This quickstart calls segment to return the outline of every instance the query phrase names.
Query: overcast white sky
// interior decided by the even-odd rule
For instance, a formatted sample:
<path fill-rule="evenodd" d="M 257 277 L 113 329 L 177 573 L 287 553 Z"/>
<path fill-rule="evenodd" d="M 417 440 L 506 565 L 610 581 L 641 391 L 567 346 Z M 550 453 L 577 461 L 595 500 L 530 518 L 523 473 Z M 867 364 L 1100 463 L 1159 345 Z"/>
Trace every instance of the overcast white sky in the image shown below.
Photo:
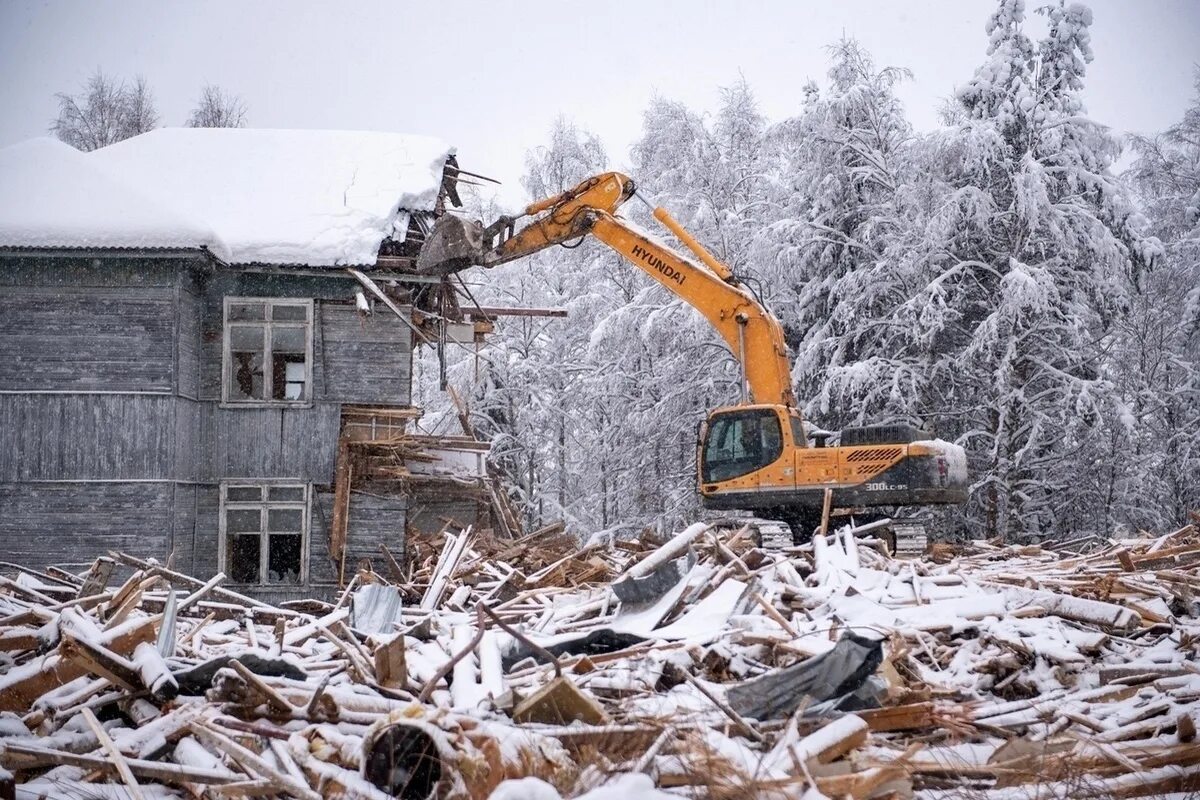
<path fill-rule="evenodd" d="M 910 67 L 915 79 L 900 89 L 911 118 L 920 129 L 934 127 L 938 103 L 969 78 L 985 54 L 984 22 L 996 4 L 990 0 L 794 2 L 724 2 L 625 0 L 585 3 L 539 0 L 475 2 L 170 2 L 163 0 L 104 2 L 0 2 L 0 147 L 44 133 L 56 110 L 54 93 L 76 91 L 97 66 L 116 76 L 145 75 L 154 90 L 163 124 L 181 125 L 204 82 L 213 82 L 244 97 L 251 126 L 388 130 L 437 135 L 458 145 L 462 166 L 503 180 L 506 200 L 520 199 L 519 179 L 526 150 L 543 143 L 554 117 L 561 112 L 602 137 L 614 167 L 625 166 L 648 99 L 656 92 L 702 109 L 714 107 L 718 87 L 745 75 L 768 118 L 781 119 L 796 110 L 807 78 L 824 78 L 827 45 L 844 34 L 860 39 L 882 64 Z M 1200 59 L 1200 0 L 1087 0 L 1096 15 L 1086 100 L 1091 116 L 1122 131 L 1157 131 L 1179 118 L 1192 93 L 1193 68 Z M 1040 18 L 1032 14 L 1031 35 L 1044 29 Z"/>

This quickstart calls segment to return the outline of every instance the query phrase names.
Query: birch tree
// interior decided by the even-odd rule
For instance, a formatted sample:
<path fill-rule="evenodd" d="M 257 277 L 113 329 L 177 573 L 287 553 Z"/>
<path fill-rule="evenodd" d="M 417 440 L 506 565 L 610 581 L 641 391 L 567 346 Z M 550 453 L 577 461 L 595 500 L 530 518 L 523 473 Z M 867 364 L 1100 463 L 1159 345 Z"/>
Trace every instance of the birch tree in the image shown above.
<path fill-rule="evenodd" d="M 190 113 L 185 126 L 195 128 L 238 128 L 245 127 L 246 108 L 244 102 L 239 96 L 226 92 L 216 85 L 206 84 L 203 88 L 196 106 Z"/>
<path fill-rule="evenodd" d="M 50 132 L 62 141 L 82 151 L 91 151 L 151 130 L 158 125 L 159 117 L 155 109 L 152 93 L 145 79 L 138 75 L 132 84 L 112 78 L 98 68 L 89 78 L 82 91 L 78 94 L 60 93 L 56 95 L 59 108 L 57 117 L 50 126 Z"/>

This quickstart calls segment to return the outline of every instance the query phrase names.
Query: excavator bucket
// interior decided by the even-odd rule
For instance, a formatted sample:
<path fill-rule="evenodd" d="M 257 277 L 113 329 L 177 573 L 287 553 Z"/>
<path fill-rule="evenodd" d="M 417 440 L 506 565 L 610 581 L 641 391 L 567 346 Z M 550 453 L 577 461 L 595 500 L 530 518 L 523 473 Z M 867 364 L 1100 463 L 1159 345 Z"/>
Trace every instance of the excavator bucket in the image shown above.
<path fill-rule="evenodd" d="M 482 223 L 465 219 L 451 214 L 446 214 L 439 219 L 426 239 L 416 263 L 418 274 L 442 276 L 458 272 L 481 263 L 485 251 Z"/>

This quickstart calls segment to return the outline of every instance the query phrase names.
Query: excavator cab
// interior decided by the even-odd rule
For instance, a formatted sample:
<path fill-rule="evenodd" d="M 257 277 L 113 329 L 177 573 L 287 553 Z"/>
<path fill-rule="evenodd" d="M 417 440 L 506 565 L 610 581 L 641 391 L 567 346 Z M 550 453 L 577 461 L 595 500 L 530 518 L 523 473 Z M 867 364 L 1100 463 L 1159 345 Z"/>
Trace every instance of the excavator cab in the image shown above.
<path fill-rule="evenodd" d="M 832 491 L 833 508 L 871 508 L 962 503 L 967 499 L 966 457 L 960 446 L 938 440 L 925 431 L 901 424 L 843 429 L 837 446 L 827 446 L 826 440 L 838 434 L 808 429 L 797 410 L 783 405 L 740 405 L 714 410 L 700 429 L 697 464 L 702 505 L 710 509 L 749 510 L 762 517 L 783 520 L 792 526 L 798 541 L 806 539 L 820 519 L 826 488 Z"/>

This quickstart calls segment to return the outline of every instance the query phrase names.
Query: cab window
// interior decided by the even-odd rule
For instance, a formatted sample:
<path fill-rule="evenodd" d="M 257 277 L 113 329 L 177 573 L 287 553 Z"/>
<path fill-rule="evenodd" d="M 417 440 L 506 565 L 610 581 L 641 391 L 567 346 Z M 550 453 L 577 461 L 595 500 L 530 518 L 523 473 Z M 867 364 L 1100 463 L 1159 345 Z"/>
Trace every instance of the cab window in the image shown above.
<path fill-rule="evenodd" d="M 802 419 L 798 416 L 791 416 L 789 417 L 793 441 L 796 447 L 806 447 L 807 438 Z"/>
<path fill-rule="evenodd" d="M 730 412 L 717 416 L 710 425 L 703 450 L 702 467 L 702 480 L 707 483 L 728 480 L 760 469 L 776 461 L 782 453 L 782 432 L 777 415 L 768 410 Z"/>

